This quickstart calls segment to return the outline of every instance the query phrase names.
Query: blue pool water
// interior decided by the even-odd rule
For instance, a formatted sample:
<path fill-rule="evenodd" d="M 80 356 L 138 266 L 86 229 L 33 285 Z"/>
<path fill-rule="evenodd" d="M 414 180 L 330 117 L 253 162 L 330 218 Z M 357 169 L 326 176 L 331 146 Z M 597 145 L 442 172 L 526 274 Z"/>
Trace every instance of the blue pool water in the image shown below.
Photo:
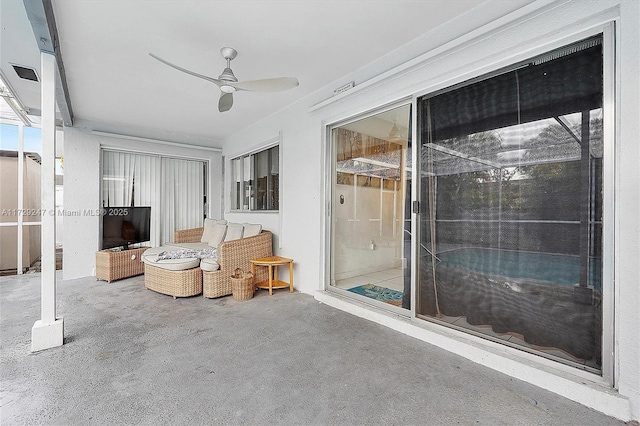
<path fill-rule="evenodd" d="M 444 265 L 452 268 L 468 270 L 474 272 L 524 279 L 531 279 L 567 285 L 573 285 L 579 283 L 580 271 L 580 260 L 578 256 L 493 249 L 475 248 L 465 248 L 439 253 L 438 257 Z M 590 265 L 589 284 L 598 290 L 601 286 L 601 264 L 599 259 L 591 259 Z"/>

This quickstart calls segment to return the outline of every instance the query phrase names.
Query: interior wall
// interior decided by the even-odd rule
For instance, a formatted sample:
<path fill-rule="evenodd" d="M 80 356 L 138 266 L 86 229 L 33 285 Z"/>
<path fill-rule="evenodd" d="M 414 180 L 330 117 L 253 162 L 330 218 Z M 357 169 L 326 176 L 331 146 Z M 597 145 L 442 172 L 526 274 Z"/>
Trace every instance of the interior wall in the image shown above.
<path fill-rule="evenodd" d="M 354 193 L 354 185 L 339 185 L 335 187 L 336 193 L 344 196 L 345 204 L 335 203 L 333 210 L 336 241 L 334 243 L 335 250 L 334 279 L 341 280 L 378 271 L 395 268 L 401 265 L 400 260 L 403 238 L 401 221 L 397 222 L 398 231 L 394 237 L 391 231 L 393 224 L 393 193 L 385 193 L 380 187 L 369 187 L 357 186 Z M 395 211 L 400 212 L 399 206 L 402 202 L 402 192 L 398 191 L 398 200 Z M 357 223 L 351 222 L 354 218 L 354 204 L 357 204 Z M 380 217 L 381 201 L 381 194 L 383 198 L 382 205 L 382 217 Z M 380 232 L 381 223 L 384 231 Z"/>
<path fill-rule="evenodd" d="M 280 220 L 279 253 L 295 259 L 296 289 L 309 294 L 324 289 L 327 258 L 326 233 L 328 204 L 326 198 L 325 175 L 331 171 L 325 160 L 325 124 L 335 122 L 409 96 L 433 92 L 504 67 L 592 34 L 591 28 L 599 28 L 606 22 L 616 22 L 617 54 L 617 100 L 615 218 L 609 218 L 616 223 L 615 269 L 616 281 L 615 313 L 615 392 L 611 394 L 593 391 L 602 385 L 596 376 L 585 380 L 565 380 L 560 370 L 549 375 L 533 374 L 522 364 L 507 362 L 497 364 L 487 361 L 486 350 L 476 344 L 461 345 L 453 340 L 437 344 L 459 354 L 623 419 L 640 419 L 640 338 L 637 332 L 640 327 L 640 288 L 638 284 L 637 259 L 640 255 L 640 234 L 637 215 L 638 209 L 640 172 L 634 164 L 640 158 L 638 94 L 640 3 L 633 0 L 604 0 L 597 2 L 565 1 L 552 2 L 537 1 L 506 17 L 495 19 L 496 4 L 491 2 L 478 8 L 472 21 L 448 22 L 445 29 L 423 36 L 424 50 L 422 57 L 406 56 L 407 65 L 393 73 L 386 67 L 383 58 L 284 110 L 224 140 L 225 156 L 233 150 L 242 149 L 282 131 L 281 154 L 283 158 Z M 356 87 L 331 100 L 332 92 L 343 81 L 356 81 Z M 232 216 L 249 222 L 253 214 L 242 213 Z M 372 76 L 379 83 L 362 81 L 362 76 Z M 622 397 L 614 404 L 607 398 L 612 395 Z M 555 371 L 553 365 L 540 370 Z M 484 25 L 476 25 L 485 17 Z M 394 58 L 403 53 L 394 51 Z M 441 43 L 434 46 L 433 39 Z"/>
<path fill-rule="evenodd" d="M 218 219 L 222 217 L 222 157 L 219 151 L 207 150 L 184 146 L 179 146 L 93 134 L 92 130 L 99 130 L 101 125 L 97 123 L 79 120 L 72 128 L 65 128 L 65 212 L 71 213 L 64 216 L 65 241 L 63 255 L 63 276 L 64 280 L 95 275 L 95 253 L 99 248 L 100 216 L 92 213 L 101 208 L 101 168 L 100 159 L 102 147 L 171 156 L 201 159 L 209 162 L 208 169 L 208 218 Z"/>

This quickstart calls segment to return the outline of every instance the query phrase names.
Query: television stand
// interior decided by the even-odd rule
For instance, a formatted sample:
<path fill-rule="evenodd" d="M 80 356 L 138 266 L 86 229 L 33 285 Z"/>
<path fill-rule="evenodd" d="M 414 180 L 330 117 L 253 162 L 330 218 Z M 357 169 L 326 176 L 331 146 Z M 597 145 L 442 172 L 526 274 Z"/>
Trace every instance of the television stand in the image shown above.
<path fill-rule="evenodd" d="M 109 282 L 138 275 L 144 273 L 144 264 L 141 258 L 142 254 L 150 247 L 144 247 L 125 249 L 120 251 L 102 250 L 96 252 L 96 280 L 103 280 Z"/>

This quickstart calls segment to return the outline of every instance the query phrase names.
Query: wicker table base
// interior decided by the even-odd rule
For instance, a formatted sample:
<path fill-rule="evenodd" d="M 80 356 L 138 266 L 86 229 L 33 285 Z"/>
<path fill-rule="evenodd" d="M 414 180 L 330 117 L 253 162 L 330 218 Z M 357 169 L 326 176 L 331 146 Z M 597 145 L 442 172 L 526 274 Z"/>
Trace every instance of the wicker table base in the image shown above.
<path fill-rule="evenodd" d="M 103 250 L 96 252 L 96 279 L 111 282 L 120 279 L 142 274 L 144 271 L 144 264 L 141 260 L 141 255 L 150 247 L 140 247 L 140 248 L 118 251 Z"/>
<path fill-rule="evenodd" d="M 202 276 L 202 271 L 199 267 L 185 270 L 173 271 L 145 264 L 145 277 L 144 282 L 147 289 L 171 296 L 175 299 L 178 297 L 188 297 L 202 294 L 203 285 Z"/>

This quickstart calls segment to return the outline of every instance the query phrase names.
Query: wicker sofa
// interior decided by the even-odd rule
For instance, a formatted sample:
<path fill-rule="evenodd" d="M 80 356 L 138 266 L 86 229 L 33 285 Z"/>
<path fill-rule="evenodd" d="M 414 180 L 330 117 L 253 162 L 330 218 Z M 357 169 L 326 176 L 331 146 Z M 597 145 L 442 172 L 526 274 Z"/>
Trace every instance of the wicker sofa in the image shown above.
<path fill-rule="evenodd" d="M 217 261 L 219 269 L 212 271 L 202 270 L 202 295 L 207 298 L 214 298 L 232 294 L 231 283 L 231 277 L 237 268 L 241 268 L 245 272 L 250 270 L 250 260 L 263 257 L 272 256 L 272 232 L 263 230 L 258 235 L 234 240 L 221 242 L 218 247 L 217 254 Z M 175 243 L 200 243 L 204 227 L 191 229 L 176 231 L 174 239 Z M 260 268 L 256 273 L 255 282 L 268 280 L 266 268 Z"/>

